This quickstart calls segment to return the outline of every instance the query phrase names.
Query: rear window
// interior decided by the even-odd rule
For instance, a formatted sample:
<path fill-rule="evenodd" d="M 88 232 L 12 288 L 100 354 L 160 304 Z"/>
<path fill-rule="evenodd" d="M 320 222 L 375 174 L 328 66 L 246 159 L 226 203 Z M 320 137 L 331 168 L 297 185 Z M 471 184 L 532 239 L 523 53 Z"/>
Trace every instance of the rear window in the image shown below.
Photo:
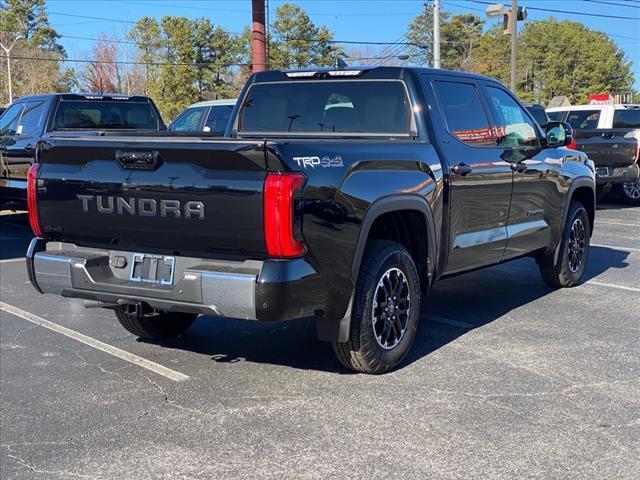
<path fill-rule="evenodd" d="M 613 120 L 613 128 L 640 128 L 640 108 L 638 109 L 625 109 L 623 110 L 619 109 L 615 110 Z"/>
<path fill-rule="evenodd" d="M 55 116 L 53 130 L 68 129 L 151 129 L 156 130 L 160 127 L 158 119 L 154 110 L 150 103 L 112 100 L 96 101 L 70 100 L 64 100 L 59 103 Z"/>
<path fill-rule="evenodd" d="M 247 134 L 268 132 L 281 133 L 337 134 L 411 134 L 411 110 L 404 86 L 400 81 L 336 80 L 316 81 L 308 80 L 299 82 L 267 83 L 253 85 L 244 101 L 239 120 L 239 131 Z"/>
<path fill-rule="evenodd" d="M 575 110 L 569 112 L 566 122 L 567 122 L 575 129 L 594 129 L 598 128 L 598 124 L 601 111 L 599 110 Z"/>

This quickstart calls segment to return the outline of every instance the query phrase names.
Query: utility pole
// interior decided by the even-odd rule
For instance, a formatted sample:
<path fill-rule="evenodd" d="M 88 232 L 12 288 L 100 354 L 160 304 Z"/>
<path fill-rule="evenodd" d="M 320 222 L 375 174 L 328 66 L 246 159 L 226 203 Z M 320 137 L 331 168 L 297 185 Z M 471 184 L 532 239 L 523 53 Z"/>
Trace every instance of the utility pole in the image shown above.
<path fill-rule="evenodd" d="M 433 19 L 433 68 L 441 68 L 440 41 L 440 0 L 434 0 Z"/>
<path fill-rule="evenodd" d="M 265 24 L 265 0 L 252 0 L 252 69 L 254 73 L 267 70 Z"/>
<path fill-rule="evenodd" d="M 10 54 L 11 50 L 19 39 L 23 38 L 23 35 L 19 35 L 13 40 L 12 44 L 8 48 L 0 43 L 0 47 L 5 51 L 7 64 L 8 86 L 8 91 L 9 103 L 12 103 L 13 99 L 12 92 L 12 80 L 11 75 Z"/>
<path fill-rule="evenodd" d="M 517 7 L 517 0 L 511 0 L 511 8 L 505 8 L 502 3 L 489 5 L 485 10 L 486 15 L 490 18 L 503 16 L 503 35 L 511 35 L 511 56 L 510 87 L 515 94 L 516 90 L 517 47 L 517 22 L 525 20 L 527 17 L 526 7 Z"/>
<path fill-rule="evenodd" d="M 511 60 L 510 83 L 510 87 L 512 92 L 516 93 L 516 78 L 517 56 L 517 14 L 518 10 L 517 5 L 517 0 L 511 0 L 511 12 L 510 21 L 509 25 L 511 37 Z"/>

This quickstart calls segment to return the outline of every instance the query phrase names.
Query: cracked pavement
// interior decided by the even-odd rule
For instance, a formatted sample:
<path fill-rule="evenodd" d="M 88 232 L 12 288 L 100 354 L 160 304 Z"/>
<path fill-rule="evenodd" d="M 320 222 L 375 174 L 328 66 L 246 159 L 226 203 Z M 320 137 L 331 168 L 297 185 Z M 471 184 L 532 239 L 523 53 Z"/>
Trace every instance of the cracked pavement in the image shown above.
<path fill-rule="evenodd" d="M 402 368 L 384 376 L 353 375 L 339 367 L 329 345 L 316 341 L 313 323 L 304 320 L 275 325 L 201 317 L 183 339 L 153 343 L 138 341 L 122 329 L 110 311 L 84 310 L 81 301 L 38 295 L 29 284 L 22 261 L 0 262 L 0 300 L 108 344 L 188 375 L 189 379 L 178 383 L 3 311 L 0 315 L 0 475 L 1 479 L 201 479 L 340 478 L 547 479 L 640 478 L 640 291 L 615 289 L 615 285 L 640 288 L 640 208 L 627 208 L 611 203 L 600 209 L 586 284 L 573 289 L 553 291 L 542 282 L 534 262 L 527 258 L 440 282 L 426 303 L 414 347 Z M 0 216 L 3 237 L 0 252 L 4 260 L 21 256 L 30 237 L 25 216 Z M 432 320 L 451 319 L 451 325 Z"/>

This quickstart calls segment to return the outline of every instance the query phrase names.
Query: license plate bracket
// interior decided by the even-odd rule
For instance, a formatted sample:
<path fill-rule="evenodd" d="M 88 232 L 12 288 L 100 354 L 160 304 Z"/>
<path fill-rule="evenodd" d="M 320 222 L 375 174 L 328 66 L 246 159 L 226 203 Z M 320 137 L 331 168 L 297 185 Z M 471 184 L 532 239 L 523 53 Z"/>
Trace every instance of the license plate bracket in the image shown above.
<path fill-rule="evenodd" d="M 133 253 L 130 277 L 131 281 L 165 285 L 173 285 L 175 266 L 175 257 L 169 256 L 137 253 Z"/>

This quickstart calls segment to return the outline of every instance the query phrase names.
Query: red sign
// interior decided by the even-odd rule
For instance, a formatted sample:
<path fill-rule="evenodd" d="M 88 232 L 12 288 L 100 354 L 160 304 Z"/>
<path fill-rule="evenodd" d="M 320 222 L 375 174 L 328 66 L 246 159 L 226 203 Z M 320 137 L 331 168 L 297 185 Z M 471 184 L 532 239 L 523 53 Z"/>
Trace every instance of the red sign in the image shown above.
<path fill-rule="evenodd" d="M 614 98 L 610 94 L 606 93 L 604 94 L 595 94 L 589 95 L 589 105 L 608 105 L 614 103 Z"/>

